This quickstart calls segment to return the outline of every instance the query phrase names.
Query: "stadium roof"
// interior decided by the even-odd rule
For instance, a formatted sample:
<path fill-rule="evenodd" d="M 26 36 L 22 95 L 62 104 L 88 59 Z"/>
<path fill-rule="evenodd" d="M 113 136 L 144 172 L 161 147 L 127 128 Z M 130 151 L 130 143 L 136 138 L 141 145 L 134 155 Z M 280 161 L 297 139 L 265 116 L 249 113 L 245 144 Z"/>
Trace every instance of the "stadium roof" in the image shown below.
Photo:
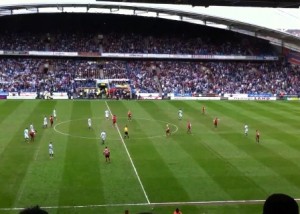
<path fill-rule="evenodd" d="M 146 4 L 129 3 L 119 2 L 108 2 L 92 0 L 60 0 L 59 2 L 56 0 L 1 0 L 0 5 L 0 16 L 23 14 L 48 13 L 61 13 L 65 12 L 74 13 L 95 13 L 120 14 L 140 16 L 154 17 L 189 22 L 197 24 L 221 28 L 241 33 L 268 40 L 273 44 L 286 47 L 295 50 L 300 51 L 300 38 L 291 35 L 269 27 L 263 26 L 253 23 L 249 24 L 247 20 L 251 21 L 251 16 L 247 17 L 247 14 L 241 14 L 248 18 L 242 22 L 240 17 L 236 19 L 226 16 L 226 8 L 219 9 L 219 15 L 209 12 L 215 9 L 215 7 L 204 8 L 179 5 Z M 263 13 L 260 8 L 256 8 L 256 12 L 252 11 L 253 15 L 259 16 L 259 11 Z M 273 17 L 269 17 L 268 20 L 271 24 L 274 21 Z M 297 16 L 296 18 L 296 29 L 300 22 Z M 290 21 L 287 21 L 282 24 L 290 24 Z M 238 8 L 239 12 L 244 8 Z M 284 15 L 279 18 L 283 19 Z"/>
<path fill-rule="evenodd" d="M 300 0 L 115 0 L 113 1 L 120 2 L 127 2 L 144 3 L 165 4 L 183 4 L 195 6 L 203 6 L 207 7 L 212 6 L 227 6 L 234 7 L 232 6 L 245 7 L 271 7 L 276 8 L 274 7 L 285 8 L 299 8 L 300 6 Z M 102 0 L 96 0 L 99 1 L 104 1 Z"/>

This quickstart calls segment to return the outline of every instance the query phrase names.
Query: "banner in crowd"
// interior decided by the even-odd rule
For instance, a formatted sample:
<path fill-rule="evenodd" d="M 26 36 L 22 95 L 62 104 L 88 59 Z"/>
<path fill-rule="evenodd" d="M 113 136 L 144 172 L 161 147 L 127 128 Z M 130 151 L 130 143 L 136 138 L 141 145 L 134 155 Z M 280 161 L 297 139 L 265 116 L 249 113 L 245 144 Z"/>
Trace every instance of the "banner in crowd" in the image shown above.
<path fill-rule="evenodd" d="M 28 55 L 28 51 L 3 51 L 3 55 Z"/>
<path fill-rule="evenodd" d="M 115 58 L 153 58 L 157 59 L 158 58 L 163 59 L 161 58 L 168 59 L 204 59 L 223 60 L 242 60 L 263 61 L 275 61 L 279 60 L 279 57 L 275 56 L 247 56 L 227 55 L 200 55 L 180 54 L 141 54 L 121 53 L 103 53 L 102 52 L 101 57 L 105 57 L 110 58 L 110 57 Z"/>
<path fill-rule="evenodd" d="M 7 99 L 8 93 L 6 92 L 0 92 L 0 99 Z"/>
<path fill-rule="evenodd" d="M 300 100 L 300 95 L 293 94 L 295 95 L 284 95 L 281 97 L 280 98 L 281 100 L 296 101 Z"/>
<path fill-rule="evenodd" d="M 55 99 L 68 99 L 68 95 L 67 92 L 53 92 L 52 98 Z"/>
<path fill-rule="evenodd" d="M 83 57 L 100 57 L 100 53 L 96 52 L 78 52 L 78 56 Z"/>
<path fill-rule="evenodd" d="M 44 51 L 30 51 L 29 50 L 28 55 L 41 56 L 61 56 L 70 57 L 74 57 L 78 56 L 78 52 L 60 52 Z"/>
<path fill-rule="evenodd" d="M 299 97 L 287 97 L 286 100 L 291 101 L 299 101 L 300 99 Z"/>
<path fill-rule="evenodd" d="M 147 100 L 161 100 L 162 98 L 163 97 L 159 96 L 159 93 L 138 93 L 136 94 L 138 99 Z"/>
<path fill-rule="evenodd" d="M 83 57 L 106 58 L 127 58 L 158 59 L 197 59 L 220 60 L 230 60 L 265 61 L 276 61 L 280 58 L 276 56 L 251 56 L 229 55 L 202 55 L 180 54 L 154 54 L 132 53 L 108 53 L 88 52 L 75 52 L 43 51 L 8 51 L 0 50 L 0 55 L 20 55 L 25 56 L 23 55 L 36 56 L 43 56 L 78 57 Z"/>
<path fill-rule="evenodd" d="M 37 93 L 35 92 L 19 92 L 21 93 L 15 92 L 9 92 L 7 96 L 7 99 L 36 99 L 37 95 Z M 68 96 L 66 92 L 55 92 L 51 95 L 53 96 L 49 96 L 48 99 L 68 99 Z"/>
<path fill-rule="evenodd" d="M 21 93 L 15 92 L 9 92 L 9 94 L 7 98 L 8 99 L 36 99 L 37 93 L 35 92 L 19 92 Z"/>
<path fill-rule="evenodd" d="M 172 93 L 169 95 L 171 100 L 221 100 L 220 96 L 216 94 L 210 93 L 206 94 L 192 93 Z"/>
<path fill-rule="evenodd" d="M 240 99 L 244 98 L 248 98 L 248 94 L 236 94 L 226 93 L 222 96 L 230 98 L 236 98 Z"/>
<path fill-rule="evenodd" d="M 219 95 L 214 93 L 207 93 L 203 94 L 195 93 L 173 93 L 173 96 L 176 97 L 219 97 Z"/>
<path fill-rule="evenodd" d="M 221 98 L 219 97 L 179 97 L 171 96 L 171 100 L 221 100 Z"/>
<path fill-rule="evenodd" d="M 261 94 L 248 94 L 248 97 L 262 97 L 260 98 L 267 97 L 273 97 L 273 95 L 268 93 L 263 93 Z"/>
<path fill-rule="evenodd" d="M 192 93 L 174 93 L 173 96 L 176 97 L 192 97 Z"/>
<path fill-rule="evenodd" d="M 228 98 L 228 100 L 275 100 L 277 99 L 276 96 L 274 96 L 270 94 L 224 94 L 224 97 Z"/>

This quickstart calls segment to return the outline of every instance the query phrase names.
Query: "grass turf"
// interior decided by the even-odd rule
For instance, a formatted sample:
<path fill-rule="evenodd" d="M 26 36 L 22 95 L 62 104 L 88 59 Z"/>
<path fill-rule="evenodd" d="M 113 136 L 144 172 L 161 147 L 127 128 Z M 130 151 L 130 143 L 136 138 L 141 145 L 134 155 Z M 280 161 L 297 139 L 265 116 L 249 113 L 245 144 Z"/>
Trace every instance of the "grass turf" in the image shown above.
<path fill-rule="evenodd" d="M 20 208 L 38 204 L 51 213 L 123 213 L 126 208 L 132 213 L 144 212 L 163 213 L 171 213 L 176 207 L 180 207 L 184 214 L 191 213 L 261 213 L 263 201 L 270 194 L 280 192 L 288 194 L 296 198 L 300 198 L 300 145 L 299 102 L 278 102 L 209 101 L 69 101 L 38 100 L 28 101 L 0 101 L 0 126 L 1 130 L 0 147 L 0 213 L 18 213 Z M 22 131 L 32 123 L 38 131 L 35 142 L 25 144 Z M 43 116 L 50 116 L 55 107 L 59 118 L 54 122 L 55 127 L 42 129 Z M 118 117 L 118 128 L 112 127 L 112 121 L 105 120 L 104 111 L 108 108 Z M 106 163 L 102 153 L 105 146 L 111 149 L 111 163 Z M 106 131 L 108 137 L 105 145 L 101 145 L 99 137 L 101 129 Z M 48 144 L 53 141 L 55 156 L 53 160 L 48 157 Z M 128 124 L 130 138 L 123 141 L 123 127 Z M 260 129 L 261 137 L 260 145 L 255 142 L 255 129 Z M 192 134 L 186 134 L 187 119 L 192 122 Z M 166 123 L 170 126 L 172 133 L 170 137 L 165 136 Z M 183 119 L 178 121 L 177 112 L 179 108 L 183 109 Z M 216 117 L 220 118 L 218 128 L 214 128 L 212 120 Z M 127 121 L 127 110 L 133 112 L 133 121 Z M 245 137 L 243 128 L 246 123 L 249 127 L 249 135 Z M 88 130 L 87 121 L 88 117 L 92 118 L 92 129 Z M 208 109 L 204 116 L 201 111 L 203 104 Z"/>

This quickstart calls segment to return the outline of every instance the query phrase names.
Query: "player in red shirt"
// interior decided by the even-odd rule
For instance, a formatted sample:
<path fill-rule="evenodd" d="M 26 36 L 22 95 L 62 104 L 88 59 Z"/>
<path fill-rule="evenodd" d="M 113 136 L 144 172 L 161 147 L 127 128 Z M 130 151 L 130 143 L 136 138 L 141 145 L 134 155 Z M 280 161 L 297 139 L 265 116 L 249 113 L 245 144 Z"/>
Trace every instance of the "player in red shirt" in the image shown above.
<path fill-rule="evenodd" d="M 128 121 L 131 121 L 132 117 L 132 114 L 130 110 L 129 110 L 127 114 L 128 118 Z"/>
<path fill-rule="evenodd" d="M 202 106 L 202 114 L 204 115 L 206 111 L 206 110 L 205 106 Z"/>
<path fill-rule="evenodd" d="M 36 133 L 35 130 L 31 129 L 29 133 L 30 139 L 30 140 L 34 142 L 35 137 Z"/>
<path fill-rule="evenodd" d="M 51 114 L 50 119 L 49 117 L 51 128 L 53 126 L 54 118 Z"/>
<path fill-rule="evenodd" d="M 217 128 L 218 126 L 218 118 L 216 117 L 213 121 L 214 127 Z"/>
<path fill-rule="evenodd" d="M 182 214 L 182 212 L 178 209 L 180 208 L 176 208 L 174 212 L 172 213 L 175 214 Z"/>
<path fill-rule="evenodd" d="M 189 120 L 187 123 L 187 133 L 191 134 L 191 128 L 192 126 Z"/>
<path fill-rule="evenodd" d="M 256 142 L 259 143 L 260 138 L 260 134 L 258 130 L 256 130 Z"/>
<path fill-rule="evenodd" d="M 171 133 L 168 123 L 166 126 L 166 136 L 169 136 Z"/>
<path fill-rule="evenodd" d="M 110 162 L 110 151 L 108 147 L 106 146 L 103 152 L 103 154 L 105 157 L 106 162 Z"/>
<path fill-rule="evenodd" d="M 116 125 L 117 119 L 116 115 L 113 115 L 112 119 L 113 125 L 114 127 Z"/>

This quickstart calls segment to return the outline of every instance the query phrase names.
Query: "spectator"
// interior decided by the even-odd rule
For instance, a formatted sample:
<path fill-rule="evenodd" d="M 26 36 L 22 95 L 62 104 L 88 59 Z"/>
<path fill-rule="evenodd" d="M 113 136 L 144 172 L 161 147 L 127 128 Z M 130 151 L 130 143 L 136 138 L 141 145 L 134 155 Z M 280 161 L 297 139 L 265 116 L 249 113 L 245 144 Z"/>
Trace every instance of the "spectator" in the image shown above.
<path fill-rule="evenodd" d="M 266 200 L 263 207 L 263 214 L 298 214 L 299 212 L 299 210 L 297 202 L 291 197 L 285 194 L 271 194 Z"/>
<path fill-rule="evenodd" d="M 48 212 L 42 209 L 41 209 L 38 205 L 33 207 L 22 209 L 24 210 L 20 211 L 20 214 L 48 214 Z"/>

